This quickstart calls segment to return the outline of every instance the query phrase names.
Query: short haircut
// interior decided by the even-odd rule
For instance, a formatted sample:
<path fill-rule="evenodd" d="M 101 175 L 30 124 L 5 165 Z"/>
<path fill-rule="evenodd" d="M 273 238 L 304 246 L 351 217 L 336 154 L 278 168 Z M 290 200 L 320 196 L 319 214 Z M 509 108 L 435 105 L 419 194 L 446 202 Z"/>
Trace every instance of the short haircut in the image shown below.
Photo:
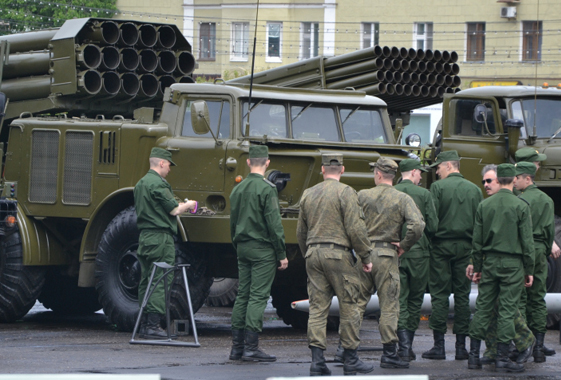
<path fill-rule="evenodd" d="M 156 167 L 158 166 L 160 161 L 163 160 L 163 159 L 155 157 L 150 157 L 149 159 L 150 167 Z"/>
<path fill-rule="evenodd" d="M 380 173 L 383 179 L 388 180 L 392 180 L 394 179 L 396 174 L 392 173 L 388 173 L 384 172 L 377 168 L 376 167 L 374 173 L 378 172 Z"/>
<path fill-rule="evenodd" d="M 497 179 L 500 185 L 505 186 L 505 185 L 509 185 L 514 181 L 514 177 L 498 177 Z"/>
<path fill-rule="evenodd" d="M 484 176 L 487 172 L 492 171 L 494 171 L 496 175 L 497 171 L 497 165 L 493 164 L 488 164 L 490 165 L 486 165 L 482 170 L 482 176 Z"/>
<path fill-rule="evenodd" d="M 520 174 L 518 175 L 522 178 L 525 178 L 530 177 L 533 182 L 535 178 L 535 175 L 528 174 L 526 173 L 522 173 L 524 174 Z"/>
<path fill-rule="evenodd" d="M 258 158 L 251 158 L 249 159 L 251 168 L 252 167 L 260 167 L 265 166 L 268 159 L 267 157 L 262 157 Z"/>
<path fill-rule="evenodd" d="M 323 166 L 323 167 L 325 174 L 330 175 L 336 175 L 341 173 L 342 171 L 343 166 Z"/>
<path fill-rule="evenodd" d="M 461 169 L 460 168 L 460 161 L 449 161 L 452 165 L 453 168 L 457 170 Z"/>

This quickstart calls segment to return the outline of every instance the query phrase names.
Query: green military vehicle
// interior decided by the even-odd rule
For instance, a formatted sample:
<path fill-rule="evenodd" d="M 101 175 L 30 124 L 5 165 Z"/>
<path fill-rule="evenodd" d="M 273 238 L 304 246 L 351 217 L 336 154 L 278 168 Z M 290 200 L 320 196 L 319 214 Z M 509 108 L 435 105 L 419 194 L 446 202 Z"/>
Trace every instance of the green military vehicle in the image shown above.
<path fill-rule="evenodd" d="M 461 172 L 469 180 L 481 186 L 481 171 L 485 165 L 507 162 L 514 163 L 514 155 L 516 150 L 522 147 L 533 147 L 539 152 L 547 155 L 547 160 L 541 163 L 541 167 L 536 176 L 536 185 L 555 201 L 556 241 L 561 246 L 561 89 L 556 87 L 504 86 L 490 86 L 464 90 L 456 94 L 444 95 L 442 125 L 436 130 L 433 153 L 437 154 L 442 150 L 457 150 L 461 158 Z M 548 292 L 561 293 L 561 259 L 555 260 L 549 257 Z M 558 322 L 558 316 L 550 315 L 549 322 L 550 327 Z"/>
<path fill-rule="evenodd" d="M 94 72 L 87 81 L 81 71 L 83 45 L 111 47 L 103 41 L 103 27 L 113 28 L 112 21 L 97 19 L 72 20 L 46 38 L 47 68 L 42 83 L 48 83 L 35 98 L 33 92 L 18 98 L 18 90 L 1 85 L 10 99 L 0 135 L 3 145 L 2 196 L 0 203 L 1 234 L 0 253 L 0 322 L 13 321 L 25 315 L 38 298 L 46 307 L 61 313 L 89 313 L 103 308 L 110 321 L 123 330 L 132 330 L 138 309 L 137 290 L 141 270 L 136 257 L 138 238 L 132 188 L 148 169 L 148 159 L 151 148 L 157 146 L 169 150 L 178 166 L 167 177 L 178 197 L 196 200 L 212 213 L 180 216 L 176 250 L 178 262 L 190 263 L 189 278 L 193 308 L 198 310 L 207 296 L 214 277 L 237 278 L 237 259 L 230 240 L 229 221 L 229 195 L 233 188 L 250 173 L 246 163 L 250 144 L 267 144 L 272 162 L 266 176 L 278 189 L 290 263 L 288 269 L 277 276 L 272 290 L 273 304 L 286 323 L 301 327 L 306 326 L 307 314 L 291 310 L 290 302 L 307 297 L 304 261 L 298 249 L 295 234 L 299 200 L 304 190 L 321 181 L 321 153 L 342 152 L 346 169 L 342 181 L 359 190 L 374 185 L 368 164 L 383 155 L 399 160 L 413 155 L 396 144 L 385 102 L 359 91 L 295 89 L 256 85 L 251 92 L 247 84 L 205 84 L 160 82 L 161 95 L 148 96 L 149 83 L 144 86 L 141 77 L 137 96 L 107 87 L 111 80 L 96 82 L 97 75 L 112 77 L 106 72 L 116 72 L 123 87 L 128 82 L 122 78 L 149 74 L 138 68 L 104 69 L 95 62 L 83 71 Z M 191 47 L 175 29 L 177 70 L 160 76 L 180 75 L 174 82 L 188 81 L 189 68 L 179 70 L 182 55 Z M 179 280 L 172 288 L 172 316 L 184 319 L 188 314 L 186 300 Z M 159 43 L 153 47 L 159 57 L 172 48 Z M 161 38 L 165 25 L 153 25 Z M 144 23 L 129 22 L 139 31 Z M 127 57 L 121 50 L 121 61 Z"/>

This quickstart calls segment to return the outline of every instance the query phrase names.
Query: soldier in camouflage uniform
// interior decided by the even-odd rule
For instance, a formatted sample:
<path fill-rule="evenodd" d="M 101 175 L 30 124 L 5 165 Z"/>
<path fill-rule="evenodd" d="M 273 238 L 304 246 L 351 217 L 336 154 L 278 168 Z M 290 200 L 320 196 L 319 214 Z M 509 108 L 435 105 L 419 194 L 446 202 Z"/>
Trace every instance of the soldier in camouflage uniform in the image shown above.
<path fill-rule="evenodd" d="M 421 166 L 420 160 L 406 159 L 400 162 L 399 166 L 403 180 L 394 188 L 411 196 L 419 208 L 426 224 L 422 238 L 408 251 L 402 256 L 399 269 L 400 273 L 400 310 L 397 333 L 399 340 L 399 348 L 398 355 L 405 361 L 415 360 L 415 355 L 412 349 L 413 338 L 420 321 L 421 308 L 428 283 L 429 272 L 430 242 L 438 226 L 438 220 L 432 197 L 429 191 L 419 186 L 422 172 L 427 172 Z M 406 236 L 407 226 L 403 226 L 402 237 Z"/>
<path fill-rule="evenodd" d="M 396 348 L 397 339 L 397 322 L 399 314 L 399 305 L 400 283 L 398 263 L 398 257 L 413 246 L 421 238 L 425 225 L 422 215 L 412 198 L 408 195 L 395 189 L 392 185 L 398 166 L 396 162 L 383 156 L 375 163 L 371 163 L 374 168 L 374 179 L 376 187 L 358 192 L 358 197 L 364 212 L 368 234 L 372 247 L 371 259 L 373 267 L 371 273 L 364 273 L 361 280 L 367 285 L 360 289 L 377 289 L 381 312 L 379 323 L 379 329 L 383 346 L 383 354 L 380 361 L 381 368 L 409 368 L 409 363 L 398 356 Z M 364 313 L 367 304 L 371 297 L 371 291 L 362 291 L 360 299 L 361 313 Z M 402 226 L 407 224 L 405 237 L 401 240 Z"/>
<path fill-rule="evenodd" d="M 344 374 L 368 373 L 373 370 L 373 366 L 364 364 L 358 357 L 357 350 L 359 343 L 360 315 L 357 303 L 360 284 L 352 251 L 354 249 L 364 271 L 370 271 L 372 267 L 370 260 L 370 245 L 363 216 L 356 193 L 352 188 L 338 181 L 344 171 L 342 154 L 322 154 L 322 170 L 324 181 L 304 191 L 300 204 L 300 210 L 297 228 L 297 236 L 300 249 L 305 258 L 308 278 L 308 290 L 310 305 L 308 328 L 308 342 L 312 353 L 311 376 L 330 376 L 331 372 L 326 365 L 323 353 L 326 348 L 326 328 L 327 318 L 333 295 L 337 296 L 340 307 L 340 334 L 344 352 Z"/>

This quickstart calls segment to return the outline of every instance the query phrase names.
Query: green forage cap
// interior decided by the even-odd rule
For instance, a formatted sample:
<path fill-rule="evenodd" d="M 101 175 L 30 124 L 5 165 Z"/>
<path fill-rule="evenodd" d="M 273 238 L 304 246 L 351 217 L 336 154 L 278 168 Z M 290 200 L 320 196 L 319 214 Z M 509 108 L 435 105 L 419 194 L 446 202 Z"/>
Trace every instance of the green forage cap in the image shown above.
<path fill-rule="evenodd" d="M 504 163 L 506 164 L 501 164 L 497 166 L 497 177 L 514 177 L 516 174 L 516 169 L 514 165 Z"/>
<path fill-rule="evenodd" d="M 516 162 L 528 162 L 545 161 L 547 157 L 545 154 L 541 154 L 534 148 L 530 147 L 527 147 L 516 150 L 515 157 Z"/>
<path fill-rule="evenodd" d="M 325 153 L 323 154 L 322 155 L 322 166 L 342 166 L 343 164 L 343 155 L 338 153 Z"/>
<path fill-rule="evenodd" d="M 268 147 L 264 145 L 251 145 L 249 149 L 249 158 L 268 158 Z"/>
<path fill-rule="evenodd" d="M 398 164 L 395 161 L 385 157 L 380 157 L 377 162 L 371 162 L 370 165 L 371 166 L 378 169 L 383 172 L 387 173 L 396 174 L 398 168 Z"/>
<path fill-rule="evenodd" d="M 531 162 L 520 162 L 515 165 L 516 169 L 515 174 L 516 175 L 524 174 L 535 175 L 536 171 L 536 166 Z"/>
<path fill-rule="evenodd" d="M 430 168 L 434 167 L 444 162 L 451 161 L 457 161 L 461 160 L 456 150 L 453 150 L 449 151 L 441 152 L 436 158 L 436 162 L 429 166 Z"/>
<path fill-rule="evenodd" d="M 416 169 L 420 170 L 424 172 L 428 171 L 422 167 L 420 161 L 413 159 L 405 159 L 400 162 L 399 167 L 402 173 Z"/>
<path fill-rule="evenodd" d="M 157 158 L 164 159 L 170 162 L 171 166 L 176 166 L 176 164 L 172 161 L 171 156 L 172 158 L 172 153 L 164 149 L 158 147 L 154 147 L 151 151 L 150 158 Z"/>

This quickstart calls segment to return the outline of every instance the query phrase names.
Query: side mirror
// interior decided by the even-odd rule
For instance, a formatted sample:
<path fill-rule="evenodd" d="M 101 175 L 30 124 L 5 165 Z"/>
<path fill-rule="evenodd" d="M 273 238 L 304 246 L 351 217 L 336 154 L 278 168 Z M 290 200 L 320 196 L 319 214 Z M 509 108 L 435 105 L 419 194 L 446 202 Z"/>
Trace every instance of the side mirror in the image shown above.
<path fill-rule="evenodd" d="M 517 119 L 507 119 L 504 123 L 505 128 L 507 129 L 508 137 L 508 149 L 510 156 L 514 156 L 516 151 L 518 147 L 520 136 L 520 131 L 524 124 L 523 120 Z"/>
<path fill-rule="evenodd" d="M 190 108 L 191 118 L 191 122 L 193 130 L 196 134 L 201 135 L 210 132 L 210 121 L 208 107 L 206 101 L 202 100 L 192 101 Z"/>
<path fill-rule="evenodd" d="M 421 136 L 415 133 L 410 133 L 405 139 L 405 144 L 409 146 L 416 147 L 420 147 L 421 145 Z"/>
<path fill-rule="evenodd" d="M 483 104 L 479 104 L 475 106 L 473 115 L 473 119 L 478 123 L 485 123 L 487 115 L 487 107 Z"/>

